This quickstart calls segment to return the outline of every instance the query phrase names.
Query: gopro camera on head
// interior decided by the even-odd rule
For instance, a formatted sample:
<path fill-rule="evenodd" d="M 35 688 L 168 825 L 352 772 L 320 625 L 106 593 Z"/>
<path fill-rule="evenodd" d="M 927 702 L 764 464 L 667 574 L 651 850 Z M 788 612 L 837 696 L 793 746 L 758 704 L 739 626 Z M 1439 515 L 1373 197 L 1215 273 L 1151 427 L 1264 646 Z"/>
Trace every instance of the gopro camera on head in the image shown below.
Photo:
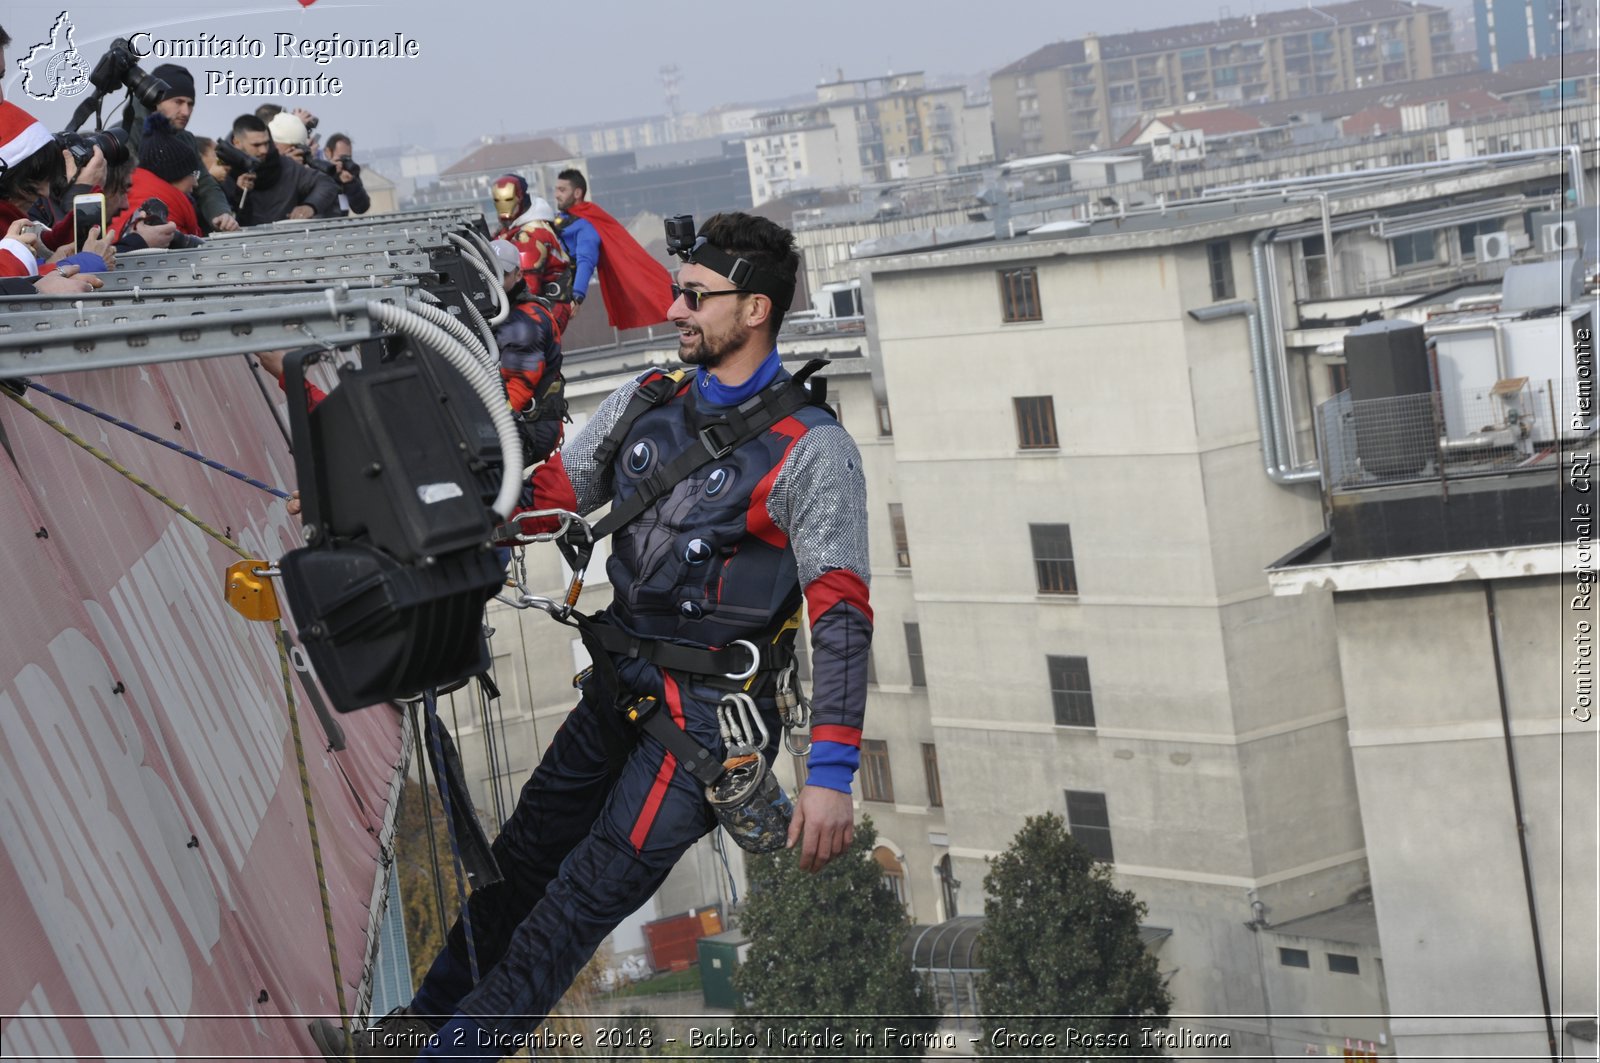
<path fill-rule="evenodd" d="M 694 250 L 697 240 L 695 223 L 692 215 L 685 214 L 668 218 L 664 221 L 667 249 L 669 253 L 677 256 L 687 261 Z"/>

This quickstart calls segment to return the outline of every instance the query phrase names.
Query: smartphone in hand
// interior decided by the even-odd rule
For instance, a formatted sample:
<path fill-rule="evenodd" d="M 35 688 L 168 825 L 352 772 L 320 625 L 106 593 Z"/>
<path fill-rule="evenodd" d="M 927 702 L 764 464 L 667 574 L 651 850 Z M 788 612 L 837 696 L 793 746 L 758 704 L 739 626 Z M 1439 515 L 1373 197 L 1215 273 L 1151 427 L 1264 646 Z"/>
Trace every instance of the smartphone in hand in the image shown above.
<path fill-rule="evenodd" d="M 74 234 L 77 248 L 81 251 L 92 230 L 98 226 L 102 235 L 105 234 L 107 221 L 105 196 L 102 192 L 75 196 L 73 202 Z"/>

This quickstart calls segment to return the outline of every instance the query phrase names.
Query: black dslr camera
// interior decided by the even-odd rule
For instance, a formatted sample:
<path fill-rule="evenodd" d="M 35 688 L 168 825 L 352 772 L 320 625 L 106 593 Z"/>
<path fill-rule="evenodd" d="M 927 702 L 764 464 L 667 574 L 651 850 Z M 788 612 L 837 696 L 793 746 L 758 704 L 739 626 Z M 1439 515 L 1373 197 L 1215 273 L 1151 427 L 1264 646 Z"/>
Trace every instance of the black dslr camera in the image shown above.
<path fill-rule="evenodd" d="M 65 133 L 75 133 L 89 116 L 97 112 L 105 95 L 125 86 L 131 95 L 149 110 L 153 110 L 170 89 L 168 83 L 142 69 L 128 39 L 116 38 L 88 76 L 94 91 L 77 107 Z"/>
<path fill-rule="evenodd" d="M 230 170 L 243 174 L 254 173 L 258 167 L 260 160 L 248 155 L 231 144 L 224 139 L 218 139 L 215 143 L 215 148 L 219 161 Z"/>
<path fill-rule="evenodd" d="M 108 165 L 118 165 L 126 162 L 129 157 L 127 131 L 120 127 L 88 133 L 68 131 L 56 134 L 54 138 L 60 147 L 70 152 L 77 165 L 81 168 L 91 160 L 95 147 L 99 147 Z"/>

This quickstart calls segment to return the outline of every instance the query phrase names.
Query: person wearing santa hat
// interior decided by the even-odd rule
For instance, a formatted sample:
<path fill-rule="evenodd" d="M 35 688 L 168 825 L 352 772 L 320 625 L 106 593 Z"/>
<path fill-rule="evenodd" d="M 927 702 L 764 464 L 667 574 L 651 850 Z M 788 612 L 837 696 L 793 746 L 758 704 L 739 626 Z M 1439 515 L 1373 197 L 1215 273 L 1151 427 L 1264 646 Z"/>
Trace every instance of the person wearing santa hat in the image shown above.
<path fill-rule="evenodd" d="M 28 211 L 38 199 L 49 194 L 53 186 L 64 186 L 66 179 L 65 166 L 59 145 L 45 127 L 21 108 L 9 102 L 0 102 L 0 226 L 7 227 L 8 236 L 0 241 L 0 277 L 36 276 L 41 271 L 32 247 L 10 234 L 13 223 L 28 220 Z M 114 266 L 114 234 L 96 233 L 87 240 L 81 253 L 62 256 L 71 246 L 65 244 L 45 267 L 48 272 L 68 263 L 78 265 L 81 272 L 103 272 Z"/>

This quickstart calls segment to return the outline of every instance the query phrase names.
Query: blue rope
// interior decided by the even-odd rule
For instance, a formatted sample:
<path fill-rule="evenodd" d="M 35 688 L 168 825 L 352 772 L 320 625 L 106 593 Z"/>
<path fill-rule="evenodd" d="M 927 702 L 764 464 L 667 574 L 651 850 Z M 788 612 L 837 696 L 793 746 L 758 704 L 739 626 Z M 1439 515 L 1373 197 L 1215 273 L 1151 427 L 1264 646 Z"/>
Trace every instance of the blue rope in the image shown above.
<path fill-rule="evenodd" d="M 479 970 L 466 890 L 464 869 L 456 835 L 448 782 L 444 776 L 445 762 L 439 734 L 443 725 L 438 715 L 436 697 L 433 687 L 424 692 L 424 703 L 427 715 L 429 741 L 432 748 L 436 781 L 443 806 L 448 838 L 454 865 L 458 900 L 467 946 L 470 972 L 474 985 L 479 981 Z"/>
<path fill-rule="evenodd" d="M 282 499 L 290 499 L 289 493 L 253 478 L 172 441 L 156 435 L 29 379 L 27 386 L 57 400 L 131 432 L 145 439 L 157 443 L 205 465 Z"/>

